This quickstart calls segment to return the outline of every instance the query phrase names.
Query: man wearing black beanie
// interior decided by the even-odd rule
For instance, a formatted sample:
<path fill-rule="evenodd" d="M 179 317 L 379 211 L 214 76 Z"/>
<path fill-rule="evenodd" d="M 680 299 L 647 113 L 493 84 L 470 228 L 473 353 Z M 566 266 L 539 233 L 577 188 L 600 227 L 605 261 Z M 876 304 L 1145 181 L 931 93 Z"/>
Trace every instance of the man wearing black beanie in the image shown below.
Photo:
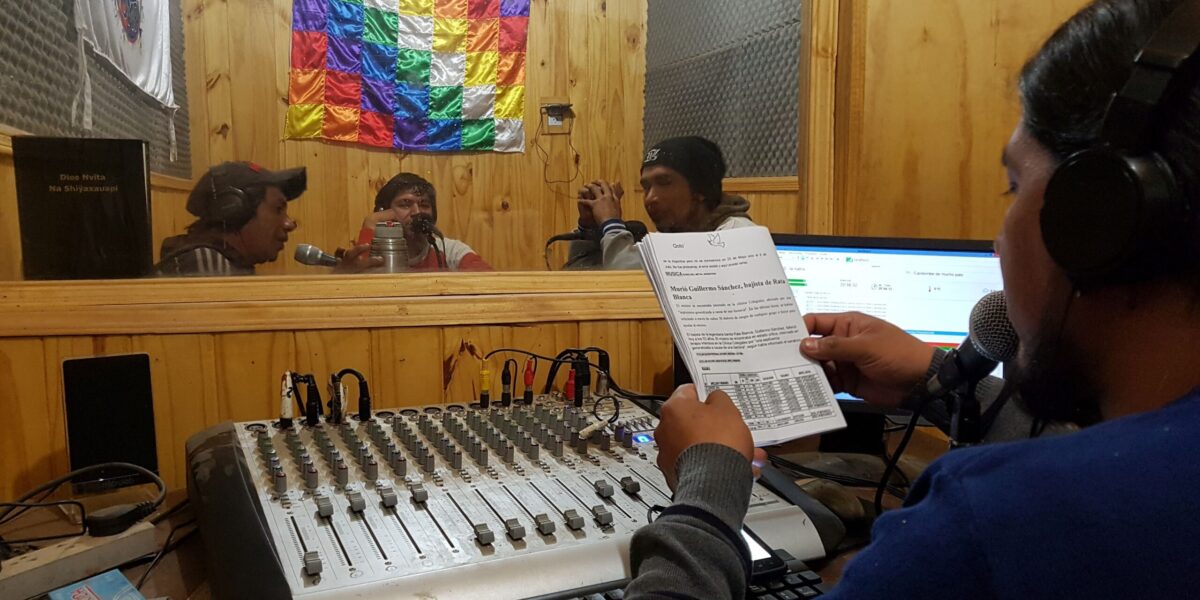
<path fill-rule="evenodd" d="M 727 169 L 721 151 L 713 141 L 697 136 L 664 139 L 648 151 L 642 163 L 640 184 L 645 194 L 645 207 L 657 230 L 663 232 L 685 232 L 712 231 L 753 226 L 748 214 L 749 202 L 743 198 L 724 194 L 721 186 Z M 579 231 L 587 238 L 573 242 L 566 268 L 641 269 L 642 262 L 632 234 L 621 217 L 620 200 L 623 194 L 620 187 L 598 179 L 580 189 L 578 204 L 580 214 Z"/>

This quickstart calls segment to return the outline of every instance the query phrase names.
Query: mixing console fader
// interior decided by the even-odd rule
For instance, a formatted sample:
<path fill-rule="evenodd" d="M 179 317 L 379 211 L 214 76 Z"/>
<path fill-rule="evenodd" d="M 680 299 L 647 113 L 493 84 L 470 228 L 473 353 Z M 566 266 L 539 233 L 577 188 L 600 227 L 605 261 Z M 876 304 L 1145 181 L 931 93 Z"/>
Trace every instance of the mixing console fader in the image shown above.
<path fill-rule="evenodd" d="M 670 492 L 656 465 L 655 418 L 625 401 L 620 420 L 602 428 L 590 411 L 542 399 L 532 405 L 482 409 L 453 404 L 374 412 L 370 418 L 285 426 L 276 421 L 225 423 L 198 434 L 188 442 L 189 486 L 209 555 L 210 581 L 220 598 L 571 598 L 629 578 L 628 546 L 633 533 L 646 523 L 650 507 L 670 505 Z M 756 484 L 747 523 L 771 543 L 803 559 L 821 555 L 821 543 L 804 513 Z"/>

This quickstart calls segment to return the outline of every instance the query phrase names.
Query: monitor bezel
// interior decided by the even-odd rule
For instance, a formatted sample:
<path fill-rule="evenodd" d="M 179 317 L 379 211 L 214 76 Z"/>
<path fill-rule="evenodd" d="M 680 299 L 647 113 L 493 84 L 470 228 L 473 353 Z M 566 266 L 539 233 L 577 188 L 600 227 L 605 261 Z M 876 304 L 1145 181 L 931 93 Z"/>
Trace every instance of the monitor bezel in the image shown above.
<path fill-rule="evenodd" d="M 771 233 L 776 247 L 787 246 L 878 249 L 883 250 L 907 250 L 988 253 L 995 255 L 994 243 L 989 240 L 975 240 L 932 238 L 910 238 Z M 830 451 L 844 450 L 848 447 L 861 446 L 864 439 L 878 439 L 882 438 L 883 417 L 890 417 L 894 422 L 897 416 L 904 420 L 911 415 L 910 411 L 898 408 L 890 409 L 875 407 L 861 400 L 839 400 L 839 405 L 847 415 L 848 429 L 835 435 L 826 434 L 822 439 L 823 449 Z M 677 349 L 673 346 L 673 378 L 676 386 L 692 382 L 691 375 L 681 361 Z M 834 438 L 850 438 L 849 442 Z M 830 443 L 828 448 L 824 448 L 827 439 Z M 921 419 L 923 425 L 928 424 Z"/>
<path fill-rule="evenodd" d="M 776 247 L 797 246 L 816 248 L 826 247 L 833 248 L 856 248 L 886 250 L 906 250 L 987 253 L 995 255 L 994 242 L 990 240 L 964 239 L 876 237 L 862 236 L 839 236 L 803 234 L 771 233 Z M 862 400 L 846 400 L 838 399 L 839 404 L 845 413 L 860 413 L 883 414 L 897 416 L 908 414 L 908 411 L 900 409 L 887 409 L 875 407 Z"/>
<path fill-rule="evenodd" d="M 908 250 L 988 253 L 995 254 L 993 240 L 972 240 L 933 238 L 904 238 L 882 237 L 815 235 L 809 234 L 788 234 L 772 233 L 772 238 L 776 246 L 797 246 L 891 250 Z"/>

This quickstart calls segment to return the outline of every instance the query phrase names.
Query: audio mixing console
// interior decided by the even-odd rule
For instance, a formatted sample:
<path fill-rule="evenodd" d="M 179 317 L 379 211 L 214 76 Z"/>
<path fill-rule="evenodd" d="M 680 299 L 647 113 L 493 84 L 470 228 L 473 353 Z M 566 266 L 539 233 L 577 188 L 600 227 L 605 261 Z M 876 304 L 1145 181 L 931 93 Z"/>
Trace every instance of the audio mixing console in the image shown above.
<path fill-rule="evenodd" d="M 188 441 L 189 488 L 208 554 L 210 584 L 218 598 L 425 598 L 430 599 L 569 598 L 616 586 L 629 577 L 628 545 L 634 532 L 647 522 L 650 507 L 670 505 L 670 491 L 655 463 L 654 416 L 623 401 L 619 420 L 602 427 L 589 411 L 542 396 L 534 403 L 482 409 L 456 404 L 376 411 L 366 420 L 265 421 L 219 424 Z M 756 484 L 746 522 L 770 544 L 804 560 L 824 554 L 817 533 L 803 512 Z M 606 421 L 611 412 L 598 412 Z"/>

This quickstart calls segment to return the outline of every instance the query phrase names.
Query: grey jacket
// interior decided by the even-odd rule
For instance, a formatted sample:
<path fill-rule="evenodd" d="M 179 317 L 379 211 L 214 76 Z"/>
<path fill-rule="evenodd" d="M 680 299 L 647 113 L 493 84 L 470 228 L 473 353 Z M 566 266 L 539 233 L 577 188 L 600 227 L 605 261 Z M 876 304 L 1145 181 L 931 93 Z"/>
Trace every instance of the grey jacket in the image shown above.
<path fill-rule="evenodd" d="M 752 476 L 749 463 L 739 452 L 720 444 L 705 444 L 691 447 L 681 454 L 676 465 L 678 483 L 672 506 L 657 520 L 639 530 L 633 538 L 631 548 L 632 581 L 626 589 L 625 597 L 630 600 L 690 599 L 711 600 L 744 598 L 749 577 L 745 546 L 739 538 L 728 533 L 739 531 L 748 507 Z M 1030 437 L 1034 419 L 1015 401 L 1000 405 L 992 427 L 985 437 L 985 443 Z M 995 403 L 1003 388 L 1003 380 L 989 377 L 978 386 L 977 393 L 984 414 Z M 948 422 L 944 408 L 938 413 L 937 403 L 930 403 L 923 415 L 942 428 Z M 947 355 L 939 349 L 930 365 L 929 373 L 936 373 Z M 1042 434 L 1061 433 L 1073 430 L 1071 426 L 1051 425 L 1042 430 Z"/>
<path fill-rule="evenodd" d="M 625 591 L 625 598 L 632 600 L 663 599 L 689 599 L 712 600 L 744 597 L 748 580 L 747 547 L 737 535 L 748 507 L 753 477 L 748 460 L 737 451 L 721 444 L 702 444 L 686 449 L 676 462 L 678 481 L 671 510 L 687 507 L 688 513 L 672 514 L 665 512 L 652 523 L 640 529 L 632 539 L 630 558 L 634 578 Z"/>
<path fill-rule="evenodd" d="M 636 241 L 632 233 L 620 221 L 603 224 L 603 230 L 584 240 L 578 240 L 571 243 L 568 260 L 564 268 L 570 270 L 594 269 L 615 270 L 641 270 L 643 265 L 640 253 L 635 246 Z M 726 195 L 700 231 L 715 231 L 754 226 L 748 215 L 750 202 L 739 196 Z M 581 233 L 590 233 L 581 229 Z"/>

